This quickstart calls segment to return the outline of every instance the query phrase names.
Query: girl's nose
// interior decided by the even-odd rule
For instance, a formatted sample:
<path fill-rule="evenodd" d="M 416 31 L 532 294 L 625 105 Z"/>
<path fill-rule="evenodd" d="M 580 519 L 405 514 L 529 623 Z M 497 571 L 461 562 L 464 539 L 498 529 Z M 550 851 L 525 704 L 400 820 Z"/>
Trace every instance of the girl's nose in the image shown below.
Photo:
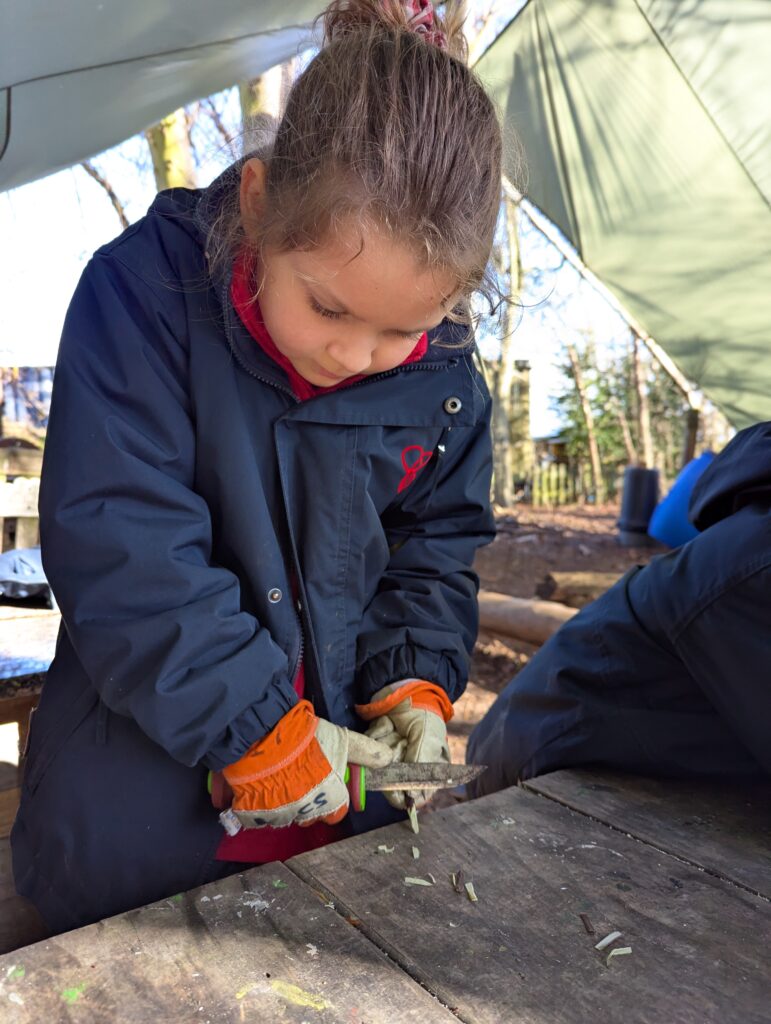
<path fill-rule="evenodd" d="M 327 348 L 328 354 L 348 373 L 353 375 L 365 372 L 371 364 L 375 346 L 366 337 L 361 339 L 334 343 Z"/>

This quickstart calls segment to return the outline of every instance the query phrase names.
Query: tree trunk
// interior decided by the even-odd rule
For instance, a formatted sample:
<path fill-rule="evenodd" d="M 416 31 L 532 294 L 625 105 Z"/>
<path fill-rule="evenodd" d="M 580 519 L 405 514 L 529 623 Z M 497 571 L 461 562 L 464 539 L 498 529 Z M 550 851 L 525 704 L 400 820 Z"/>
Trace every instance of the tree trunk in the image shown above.
<path fill-rule="evenodd" d="M 503 315 L 500 359 L 493 375 L 492 397 L 493 401 L 492 429 L 493 443 L 493 495 L 496 505 L 510 507 L 513 502 L 513 483 L 512 422 L 514 418 L 512 404 L 517 369 L 514 354 L 514 318 L 511 304 L 506 304 Z M 521 290 L 521 268 L 518 229 L 517 207 L 511 200 L 505 199 L 509 289 L 511 295 L 518 295 Z"/>
<path fill-rule="evenodd" d="M 620 402 L 614 400 L 613 405 L 622 433 L 623 440 L 627 456 L 627 460 L 630 465 L 636 465 L 638 462 L 638 454 L 632 436 L 628 420 Z"/>
<path fill-rule="evenodd" d="M 196 187 L 196 176 L 192 151 L 189 138 L 184 108 L 180 108 L 172 113 L 150 128 L 145 133 L 151 152 L 156 183 L 158 190 L 177 187 Z"/>
<path fill-rule="evenodd" d="M 571 363 L 576 388 L 579 398 L 587 431 L 592 478 L 596 504 L 604 501 L 605 495 L 604 481 L 592 410 L 584 384 L 578 352 L 572 342 L 566 342 L 566 346 Z"/>
<path fill-rule="evenodd" d="M 685 439 L 682 457 L 682 468 L 694 458 L 700 419 L 700 412 L 698 408 L 689 407 L 687 411 L 686 416 L 686 426 Z"/>
<path fill-rule="evenodd" d="M 652 437 L 648 396 L 648 390 L 644 380 L 643 366 L 640 356 L 640 342 L 635 334 L 633 341 L 633 370 L 635 388 L 637 397 L 638 433 L 642 450 L 642 457 L 640 463 L 643 467 L 654 468 L 655 458 Z"/>
<path fill-rule="evenodd" d="M 576 614 L 577 610 L 554 602 L 522 599 L 483 590 L 479 595 L 480 628 L 510 636 L 534 644 L 543 644 L 567 621 Z"/>

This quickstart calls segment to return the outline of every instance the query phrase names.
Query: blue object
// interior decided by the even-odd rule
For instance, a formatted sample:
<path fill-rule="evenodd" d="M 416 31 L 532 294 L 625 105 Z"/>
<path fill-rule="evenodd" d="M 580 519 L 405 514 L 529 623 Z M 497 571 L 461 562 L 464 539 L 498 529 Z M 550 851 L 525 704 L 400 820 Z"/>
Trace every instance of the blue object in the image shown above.
<path fill-rule="evenodd" d="M 649 536 L 673 548 L 681 546 L 697 536 L 698 531 L 689 520 L 688 511 L 691 494 L 697 481 L 715 457 L 711 451 L 705 451 L 702 455 L 692 460 L 682 469 L 668 493 L 658 505 L 652 514 L 648 528 Z"/>

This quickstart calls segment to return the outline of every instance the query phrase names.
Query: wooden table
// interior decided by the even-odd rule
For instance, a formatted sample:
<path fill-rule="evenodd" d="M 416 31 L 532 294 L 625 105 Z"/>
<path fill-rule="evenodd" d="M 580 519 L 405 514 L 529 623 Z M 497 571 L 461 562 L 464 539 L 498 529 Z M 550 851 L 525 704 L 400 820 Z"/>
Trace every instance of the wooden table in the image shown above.
<path fill-rule="evenodd" d="M 771 1019 L 771 981 L 768 952 L 771 935 L 771 786 L 731 790 L 563 771 L 486 798 L 422 816 L 418 836 L 403 823 L 277 864 L 269 865 L 0 957 L 0 1020 L 6 1023 L 107 1022 L 295 1022 L 349 1024 L 464 1022 L 468 1024 L 713 1024 L 767 1024 Z M 623 935 L 601 952 L 594 945 L 613 930 Z M 435 885 L 405 884 L 405 878 L 433 876 Z M 631 947 L 632 953 L 608 958 L 610 948 Z M 469 900 L 464 881 L 472 881 L 478 901 Z M 462 869 L 463 877 L 457 893 L 449 880 Z"/>

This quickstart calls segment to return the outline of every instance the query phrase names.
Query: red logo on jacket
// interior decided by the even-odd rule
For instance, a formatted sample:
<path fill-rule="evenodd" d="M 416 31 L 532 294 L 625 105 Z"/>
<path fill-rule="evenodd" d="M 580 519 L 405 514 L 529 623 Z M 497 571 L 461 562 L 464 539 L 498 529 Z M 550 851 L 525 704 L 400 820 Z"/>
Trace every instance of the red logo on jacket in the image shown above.
<path fill-rule="evenodd" d="M 413 483 L 420 470 L 423 469 L 432 458 L 433 452 L 425 450 L 419 445 L 411 445 L 404 448 L 401 454 L 401 460 L 405 473 L 398 486 L 397 493 L 401 493 Z"/>

